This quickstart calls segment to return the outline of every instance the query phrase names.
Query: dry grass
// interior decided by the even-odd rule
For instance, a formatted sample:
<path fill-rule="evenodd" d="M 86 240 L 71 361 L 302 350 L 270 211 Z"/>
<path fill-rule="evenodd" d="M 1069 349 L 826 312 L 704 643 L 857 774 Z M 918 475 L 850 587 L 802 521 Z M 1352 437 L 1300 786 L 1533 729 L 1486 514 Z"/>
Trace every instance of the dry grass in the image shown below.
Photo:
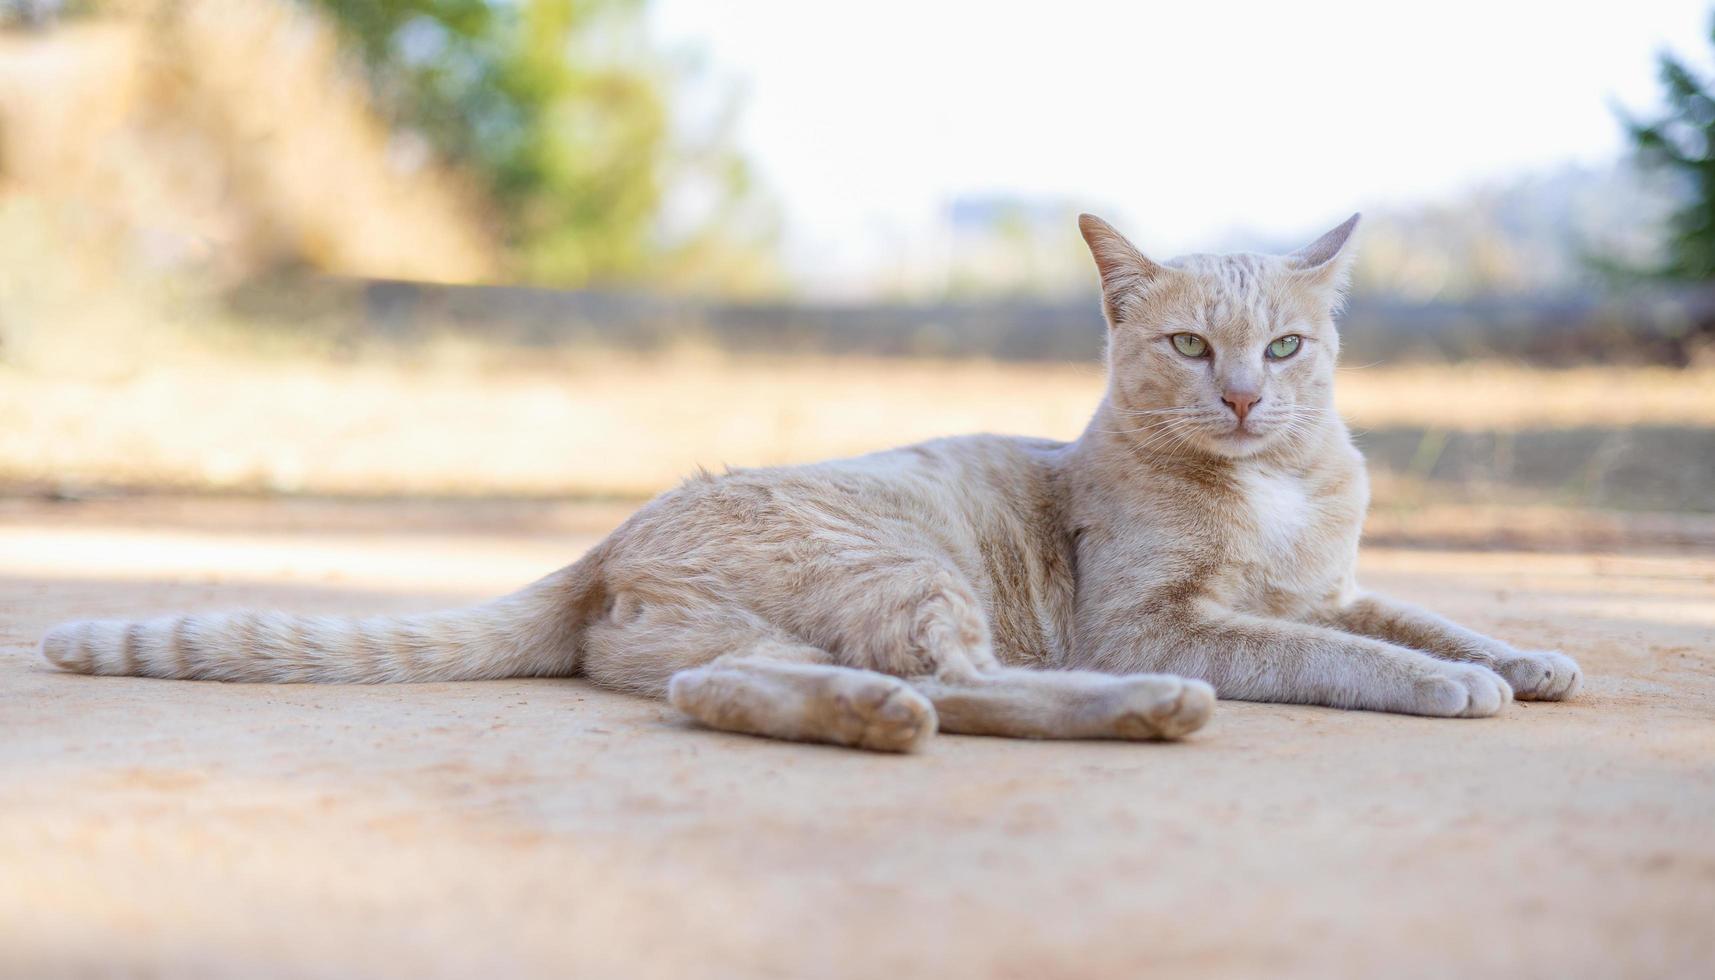
<path fill-rule="evenodd" d="M 0 367 L 0 481 L 49 487 L 120 486 L 364 494 L 649 494 L 700 466 L 776 464 L 867 451 L 943 434 L 986 430 L 1074 437 L 1102 391 L 1096 366 L 813 359 L 735 359 L 687 353 L 657 360 L 608 354 L 556 355 L 535 365 L 475 366 L 468 359 L 406 365 L 375 362 L 340 365 L 309 359 L 179 358 L 115 378 L 73 380 Z M 1549 372 L 1493 365 L 1350 370 L 1342 380 L 1341 408 L 1357 425 L 1495 430 L 1540 427 L 1659 425 L 1715 427 L 1715 370 L 1597 369 Z"/>

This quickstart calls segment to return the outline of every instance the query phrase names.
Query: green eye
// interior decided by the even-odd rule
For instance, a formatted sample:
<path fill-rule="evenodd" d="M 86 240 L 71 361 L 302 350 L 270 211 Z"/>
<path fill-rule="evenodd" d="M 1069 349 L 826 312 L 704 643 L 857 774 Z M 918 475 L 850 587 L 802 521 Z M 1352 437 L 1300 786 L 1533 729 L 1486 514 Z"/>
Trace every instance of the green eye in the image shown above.
<path fill-rule="evenodd" d="M 1274 340 L 1268 345 L 1267 356 L 1273 359 L 1284 359 L 1290 357 L 1298 351 L 1302 339 L 1296 335 L 1287 335 Z"/>
<path fill-rule="evenodd" d="M 1172 341 L 1178 352 L 1188 357 L 1199 358 L 1204 356 L 1208 351 L 1208 343 L 1202 338 L 1194 334 L 1181 333 L 1172 335 Z"/>

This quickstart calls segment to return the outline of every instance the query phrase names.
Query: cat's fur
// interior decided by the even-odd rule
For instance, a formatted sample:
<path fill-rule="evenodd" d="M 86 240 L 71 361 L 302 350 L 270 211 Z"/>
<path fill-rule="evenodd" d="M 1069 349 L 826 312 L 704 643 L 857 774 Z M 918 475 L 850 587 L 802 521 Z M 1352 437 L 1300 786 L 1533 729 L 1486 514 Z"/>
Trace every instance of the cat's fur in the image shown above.
<path fill-rule="evenodd" d="M 1109 388 L 1086 432 L 1074 443 L 986 435 L 945 439 L 853 459 L 696 477 L 648 504 L 576 563 L 517 593 L 473 609 L 402 618 L 343 619 L 257 612 L 63 624 L 43 639 L 43 655 L 60 668 L 87 673 L 270 682 L 377 682 L 578 675 L 610 688 L 667 698 L 713 728 L 890 750 L 919 748 L 935 730 L 1035 737 L 1173 738 L 1202 726 L 1220 696 L 1455 717 L 1493 716 L 1513 698 L 1569 698 L 1581 683 L 1578 665 L 1560 653 L 1525 653 L 1434 614 L 1362 591 L 1353 572 L 1368 492 L 1364 464 L 1330 402 L 1338 342 L 1333 318 L 1345 281 L 1356 217 L 1287 257 L 1192 255 L 1161 266 L 1146 258 L 1107 224 L 1087 214 L 1079 222 L 1100 272 L 1109 327 Z M 1210 356 L 1190 358 L 1174 347 L 1177 332 L 1203 337 Z M 1303 338 L 1292 357 L 1267 359 L 1264 348 L 1286 334 Z"/>

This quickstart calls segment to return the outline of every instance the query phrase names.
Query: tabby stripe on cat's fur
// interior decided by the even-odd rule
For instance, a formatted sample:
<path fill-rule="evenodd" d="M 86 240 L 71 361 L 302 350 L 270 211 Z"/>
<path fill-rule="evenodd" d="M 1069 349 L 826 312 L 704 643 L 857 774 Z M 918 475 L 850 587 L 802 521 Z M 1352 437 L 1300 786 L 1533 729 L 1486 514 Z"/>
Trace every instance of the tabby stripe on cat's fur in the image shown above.
<path fill-rule="evenodd" d="M 51 629 L 42 642 L 43 657 L 60 669 L 81 673 L 244 682 L 382 683 L 470 680 L 528 676 L 569 676 L 575 674 L 579 601 L 569 601 L 579 589 L 589 590 L 588 577 L 580 563 L 508 596 L 467 609 L 437 611 L 418 615 L 352 618 L 255 611 L 167 616 L 143 621 L 97 620 L 66 623 Z"/>

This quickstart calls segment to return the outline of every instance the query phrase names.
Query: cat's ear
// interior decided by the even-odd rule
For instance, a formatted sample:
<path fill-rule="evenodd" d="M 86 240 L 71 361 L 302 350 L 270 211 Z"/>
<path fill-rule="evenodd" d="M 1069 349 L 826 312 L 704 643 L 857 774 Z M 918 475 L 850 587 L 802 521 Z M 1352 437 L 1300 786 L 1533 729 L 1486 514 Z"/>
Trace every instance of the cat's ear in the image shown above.
<path fill-rule="evenodd" d="M 1079 216 L 1079 228 L 1097 266 L 1101 281 L 1105 310 L 1111 323 L 1118 323 L 1123 300 L 1134 295 L 1163 274 L 1164 268 L 1149 259 L 1108 223 L 1095 215 L 1086 213 Z"/>
<path fill-rule="evenodd" d="M 1286 256 L 1289 263 L 1301 276 L 1332 293 L 1336 298 L 1343 295 L 1349 281 L 1355 250 L 1352 246 L 1352 235 L 1360 219 L 1360 214 L 1355 213 L 1345 221 L 1306 246 Z"/>

